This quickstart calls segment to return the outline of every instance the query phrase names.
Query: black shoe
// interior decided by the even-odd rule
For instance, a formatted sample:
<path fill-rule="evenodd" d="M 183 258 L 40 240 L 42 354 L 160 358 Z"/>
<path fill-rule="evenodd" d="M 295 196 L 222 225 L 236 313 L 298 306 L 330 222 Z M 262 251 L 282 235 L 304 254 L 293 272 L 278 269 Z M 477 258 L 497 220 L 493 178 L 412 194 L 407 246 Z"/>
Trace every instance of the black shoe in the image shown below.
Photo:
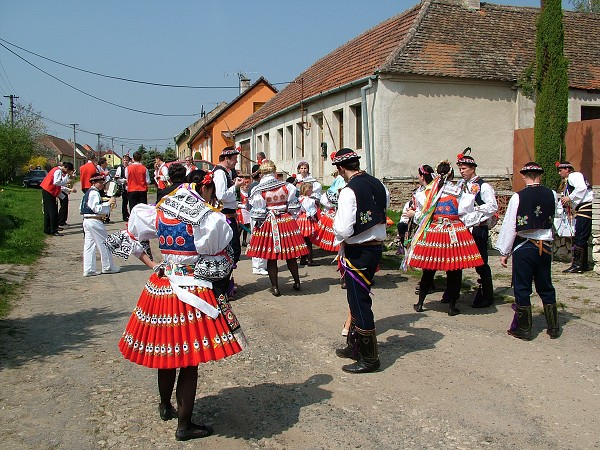
<path fill-rule="evenodd" d="M 299 262 L 300 267 L 301 266 L 305 266 L 307 263 L 307 259 L 303 257 L 302 257 Z"/>
<path fill-rule="evenodd" d="M 457 308 L 454 307 L 449 309 L 448 314 L 450 316 L 455 316 L 459 314 L 460 314 L 460 310 Z"/>
<path fill-rule="evenodd" d="M 159 404 L 159 408 L 158 406 L 160 418 L 164 421 L 168 421 L 169 420 L 178 418 L 178 412 L 172 405 L 168 405 L 168 407 L 166 407 L 161 404 Z"/>
<path fill-rule="evenodd" d="M 176 441 L 185 441 L 193 439 L 202 438 L 210 436 L 213 432 L 212 426 L 204 425 L 198 425 L 192 423 L 190 428 L 186 429 L 181 429 L 176 430 Z"/>
<path fill-rule="evenodd" d="M 298 282 L 299 283 L 294 283 L 293 285 L 293 289 L 297 291 L 300 291 L 301 287 L 300 288 L 300 283 Z"/>
<path fill-rule="evenodd" d="M 54 233 L 53 232 L 52 236 L 64 236 L 64 234 L 63 234 L 58 231 Z"/>
<path fill-rule="evenodd" d="M 414 304 L 413 307 L 416 312 L 424 312 L 423 305 L 422 303 L 416 303 L 418 304 Z"/>
<path fill-rule="evenodd" d="M 278 288 L 273 286 L 270 288 L 270 292 L 271 292 L 273 296 L 279 297 L 281 294 Z"/>
<path fill-rule="evenodd" d="M 346 365 L 342 366 L 342 370 L 348 373 L 368 373 L 373 372 L 379 369 L 380 365 L 380 361 L 378 360 L 368 363 L 363 360 L 365 359 L 361 359 L 354 364 Z"/>

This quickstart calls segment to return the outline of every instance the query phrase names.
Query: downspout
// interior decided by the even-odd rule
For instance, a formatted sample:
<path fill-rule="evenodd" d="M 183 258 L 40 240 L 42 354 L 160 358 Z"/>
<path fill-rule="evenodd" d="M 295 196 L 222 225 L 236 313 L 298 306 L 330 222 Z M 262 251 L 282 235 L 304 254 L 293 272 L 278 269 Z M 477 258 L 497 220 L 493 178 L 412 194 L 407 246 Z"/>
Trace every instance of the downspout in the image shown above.
<path fill-rule="evenodd" d="M 256 135 L 254 126 L 251 130 L 250 150 L 250 154 L 253 159 L 256 159 L 256 152 L 255 143 Z"/>
<path fill-rule="evenodd" d="M 365 171 L 373 176 L 370 142 L 369 127 L 367 105 L 367 90 L 372 89 L 373 85 L 373 79 L 374 78 L 370 77 L 366 86 L 364 86 L 360 89 L 361 93 L 361 113 L 362 117 L 363 137 L 365 149 L 366 160 L 366 164 Z"/>

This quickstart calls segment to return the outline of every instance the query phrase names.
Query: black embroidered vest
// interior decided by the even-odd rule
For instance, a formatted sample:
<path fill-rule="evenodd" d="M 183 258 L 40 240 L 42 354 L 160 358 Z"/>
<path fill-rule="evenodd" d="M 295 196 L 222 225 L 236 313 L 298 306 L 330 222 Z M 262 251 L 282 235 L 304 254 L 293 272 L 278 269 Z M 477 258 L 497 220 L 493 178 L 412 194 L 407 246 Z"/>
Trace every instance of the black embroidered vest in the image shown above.
<path fill-rule="evenodd" d="M 545 186 L 529 186 L 518 192 L 519 198 L 519 205 L 517 210 L 516 227 L 517 231 L 540 229 L 552 229 L 553 221 L 555 215 L 556 203 L 554 192 Z"/>
<path fill-rule="evenodd" d="M 353 235 L 357 235 L 371 228 L 376 225 L 386 223 L 386 192 L 384 187 L 380 181 L 374 177 L 368 174 L 363 172 L 351 178 L 345 188 L 351 188 L 356 196 L 357 209 Z"/>

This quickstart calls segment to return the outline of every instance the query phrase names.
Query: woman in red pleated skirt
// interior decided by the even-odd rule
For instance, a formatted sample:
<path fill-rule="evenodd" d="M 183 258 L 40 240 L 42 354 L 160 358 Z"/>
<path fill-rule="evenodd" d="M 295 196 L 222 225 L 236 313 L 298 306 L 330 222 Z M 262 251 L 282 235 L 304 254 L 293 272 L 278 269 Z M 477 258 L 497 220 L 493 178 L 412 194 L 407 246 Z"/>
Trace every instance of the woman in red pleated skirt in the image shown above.
<path fill-rule="evenodd" d="M 443 298 L 450 303 L 448 314 L 452 316 L 460 313 L 455 304 L 460 296 L 460 288 L 462 280 L 462 270 L 482 265 L 483 261 L 472 236 L 470 232 L 459 218 L 459 199 L 461 195 L 461 188 L 452 183 L 453 171 L 448 161 L 442 161 L 436 169 L 437 177 L 426 189 L 420 224 L 414 235 L 406 260 L 406 266 L 423 269 L 420 285 L 418 303 L 414 305 L 415 311 L 422 312 L 424 301 L 432 283 L 436 271 L 441 270 L 446 271 L 447 277 L 447 288 Z"/>
<path fill-rule="evenodd" d="M 300 265 L 316 266 L 317 264 L 313 260 L 313 250 L 311 240 L 315 233 L 318 219 L 317 213 L 318 209 L 315 201 L 312 197 L 313 187 L 312 183 L 301 183 L 299 200 L 301 208 L 296 221 L 303 237 L 309 253 L 301 258 Z"/>
<path fill-rule="evenodd" d="M 211 174 L 201 173 L 201 182 L 195 185 L 184 185 L 161 200 L 156 206 L 138 205 L 131 212 L 127 231 L 110 235 L 106 244 L 117 255 L 126 257 L 133 253 L 155 271 L 146 283 L 119 343 L 119 349 L 125 358 L 135 363 L 158 370 L 158 385 L 160 397 L 159 414 L 162 420 L 179 419 L 175 438 L 180 441 L 205 437 L 212 433 L 211 426 L 195 424 L 191 420 L 196 390 L 199 364 L 224 358 L 240 352 L 245 345 L 245 338 L 227 299 L 228 278 L 233 265 L 233 251 L 229 245 L 233 233 L 224 216 L 216 211 L 209 203 L 215 193 Z M 152 261 L 137 242 L 156 236 L 164 259 L 160 265 Z M 171 399 L 176 380 L 177 410 L 172 406 Z M 180 166 L 174 164 L 169 169 L 169 174 Z"/>
<path fill-rule="evenodd" d="M 293 289 L 300 290 L 300 285 L 297 258 L 309 253 L 301 232 L 292 214 L 298 214 L 300 207 L 296 194 L 296 188 L 292 184 L 276 179 L 276 165 L 271 160 L 264 160 L 260 165 L 261 179 L 259 183 L 253 190 L 249 201 L 252 206 L 251 217 L 256 221 L 247 250 L 247 256 L 267 259 L 267 269 L 271 283 L 271 293 L 275 296 L 281 295 L 278 284 L 278 260 L 285 260 L 294 280 Z"/>

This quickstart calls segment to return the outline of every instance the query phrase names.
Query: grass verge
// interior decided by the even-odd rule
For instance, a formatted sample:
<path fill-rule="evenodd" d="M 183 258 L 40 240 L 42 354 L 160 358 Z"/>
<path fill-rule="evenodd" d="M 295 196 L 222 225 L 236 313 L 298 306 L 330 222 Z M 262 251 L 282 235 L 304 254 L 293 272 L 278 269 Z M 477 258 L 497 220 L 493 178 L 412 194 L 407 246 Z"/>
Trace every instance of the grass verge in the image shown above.
<path fill-rule="evenodd" d="M 0 264 L 8 264 L 31 265 L 39 258 L 45 248 L 45 236 L 43 232 L 43 216 L 40 189 L 27 189 L 15 183 L 3 186 L 0 196 Z M 19 286 L 0 280 L 0 318 L 9 313 L 11 301 L 18 295 Z"/>

